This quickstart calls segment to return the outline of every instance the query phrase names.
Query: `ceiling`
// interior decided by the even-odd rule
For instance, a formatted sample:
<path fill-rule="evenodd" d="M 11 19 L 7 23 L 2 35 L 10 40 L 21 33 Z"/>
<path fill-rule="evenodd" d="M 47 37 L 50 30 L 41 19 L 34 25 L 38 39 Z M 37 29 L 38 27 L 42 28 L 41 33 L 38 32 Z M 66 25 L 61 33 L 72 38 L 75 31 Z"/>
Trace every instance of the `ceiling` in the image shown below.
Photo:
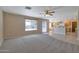
<path fill-rule="evenodd" d="M 73 7 L 69 6 L 71 7 L 63 6 L 30 6 L 32 9 L 31 10 L 25 9 L 25 6 L 0 6 L 0 10 L 1 9 L 6 12 L 20 14 L 21 15 L 25 15 L 34 17 L 38 17 L 46 19 L 51 19 L 61 14 L 66 13 L 71 13 L 71 14 L 77 11 L 79 7 L 78 6 L 76 7 L 77 6 Z M 46 9 L 53 10 L 55 11 L 55 15 L 51 17 L 52 16 L 48 17 L 47 17 L 42 14 L 41 13 L 45 11 L 46 10 L 48 10 Z"/>

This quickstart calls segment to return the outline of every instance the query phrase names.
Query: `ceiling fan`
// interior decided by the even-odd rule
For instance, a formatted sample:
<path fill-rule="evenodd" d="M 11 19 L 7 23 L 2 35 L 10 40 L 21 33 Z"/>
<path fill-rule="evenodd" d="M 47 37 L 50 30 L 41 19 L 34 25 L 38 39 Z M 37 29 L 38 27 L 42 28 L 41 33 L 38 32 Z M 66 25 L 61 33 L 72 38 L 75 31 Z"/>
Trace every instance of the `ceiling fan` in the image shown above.
<path fill-rule="evenodd" d="M 52 14 L 56 12 L 55 11 L 48 10 L 44 11 L 45 13 L 45 15 L 52 16 L 54 15 Z"/>
<path fill-rule="evenodd" d="M 46 10 L 40 14 L 43 14 L 45 16 L 53 16 L 53 15 L 55 12 L 56 11 Z"/>
<path fill-rule="evenodd" d="M 59 7 L 57 7 L 52 10 L 47 9 L 47 10 L 44 11 L 40 14 L 43 14 L 45 16 L 53 16 L 53 14 L 57 11 L 54 11 L 63 7 L 61 6 Z"/>

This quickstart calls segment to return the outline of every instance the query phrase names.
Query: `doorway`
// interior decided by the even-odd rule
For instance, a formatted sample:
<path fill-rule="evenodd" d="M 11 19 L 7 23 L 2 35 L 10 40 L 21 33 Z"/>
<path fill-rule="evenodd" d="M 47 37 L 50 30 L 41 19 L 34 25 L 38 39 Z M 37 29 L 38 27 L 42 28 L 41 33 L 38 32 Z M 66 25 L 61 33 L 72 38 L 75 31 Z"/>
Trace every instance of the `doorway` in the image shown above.
<path fill-rule="evenodd" d="M 77 30 L 76 31 L 77 27 L 77 22 L 75 21 L 73 22 L 72 23 L 72 32 L 76 32 Z"/>
<path fill-rule="evenodd" d="M 47 33 L 47 21 L 42 21 L 42 33 Z"/>
<path fill-rule="evenodd" d="M 67 20 L 65 23 L 65 31 L 67 35 L 76 35 L 77 37 L 77 21 L 74 20 L 74 21 Z"/>

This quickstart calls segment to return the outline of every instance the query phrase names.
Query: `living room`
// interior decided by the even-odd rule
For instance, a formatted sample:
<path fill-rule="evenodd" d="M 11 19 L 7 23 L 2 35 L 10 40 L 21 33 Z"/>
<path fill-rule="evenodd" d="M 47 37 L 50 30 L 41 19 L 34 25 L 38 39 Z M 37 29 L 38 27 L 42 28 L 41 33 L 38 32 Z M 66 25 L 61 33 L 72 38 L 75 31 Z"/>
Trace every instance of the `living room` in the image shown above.
<path fill-rule="evenodd" d="M 0 9 L 0 23 L 1 21 L 0 26 L 0 47 L 1 45 L 0 50 L 1 50 L 0 52 L 52 52 L 50 53 L 57 52 L 79 52 L 78 46 L 79 44 L 78 38 L 79 34 L 78 25 L 78 9 L 79 7 L 73 6 L 31 6 L 33 7 L 29 6 L 1 6 Z M 73 47 L 74 44 L 74 49 Z"/>

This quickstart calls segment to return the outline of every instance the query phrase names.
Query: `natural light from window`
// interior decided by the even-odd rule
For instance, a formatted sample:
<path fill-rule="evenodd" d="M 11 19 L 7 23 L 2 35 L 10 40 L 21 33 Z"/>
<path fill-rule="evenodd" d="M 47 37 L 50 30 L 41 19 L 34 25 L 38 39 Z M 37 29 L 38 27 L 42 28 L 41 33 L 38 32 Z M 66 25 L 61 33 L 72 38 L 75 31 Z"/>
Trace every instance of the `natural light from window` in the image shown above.
<path fill-rule="evenodd" d="M 37 21 L 36 20 L 32 20 L 26 19 L 25 22 L 25 31 L 28 31 L 37 30 Z"/>

